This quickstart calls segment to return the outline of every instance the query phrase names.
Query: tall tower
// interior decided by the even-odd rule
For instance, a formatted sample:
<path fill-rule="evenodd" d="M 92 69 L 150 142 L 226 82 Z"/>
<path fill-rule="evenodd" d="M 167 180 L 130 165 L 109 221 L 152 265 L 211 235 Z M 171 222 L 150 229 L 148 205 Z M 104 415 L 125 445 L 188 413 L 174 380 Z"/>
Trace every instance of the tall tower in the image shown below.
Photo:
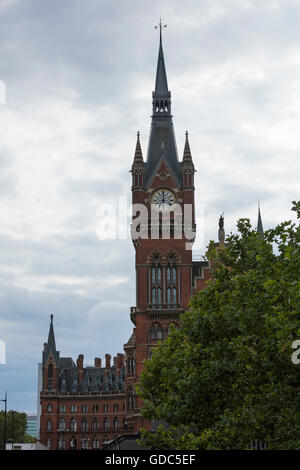
<path fill-rule="evenodd" d="M 195 236 L 194 199 L 194 175 L 195 171 L 189 144 L 188 134 L 186 131 L 185 144 L 182 161 L 178 159 L 176 142 L 171 111 L 171 95 L 168 86 L 160 26 L 160 37 L 155 86 L 155 90 L 152 95 L 152 116 L 147 158 L 145 162 L 143 157 L 139 133 L 138 133 L 135 153 L 131 169 L 132 177 L 132 201 L 133 207 L 132 230 L 135 249 L 136 285 L 136 306 L 131 308 L 131 319 L 135 326 L 129 342 L 124 346 L 126 357 L 127 370 L 126 375 L 127 417 L 131 431 L 138 431 L 141 426 L 145 426 L 140 417 L 139 410 L 141 404 L 134 391 L 134 383 L 138 378 L 143 368 L 143 361 L 151 356 L 151 352 L 159 341 L 165 341 L 171 324 L 178 328 L 180 313 L 187 309 L 193 290 L 192 242 Z"/>

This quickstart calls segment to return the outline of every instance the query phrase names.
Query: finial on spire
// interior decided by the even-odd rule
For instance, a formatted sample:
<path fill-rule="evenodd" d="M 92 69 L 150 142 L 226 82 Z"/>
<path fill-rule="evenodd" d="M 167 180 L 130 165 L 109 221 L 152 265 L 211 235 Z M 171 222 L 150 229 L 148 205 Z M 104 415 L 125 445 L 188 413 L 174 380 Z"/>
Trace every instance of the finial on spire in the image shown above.
<path fill-rule="evenodd" d="M 162 44 L 162 29 L 167 27 L 167 24 L 162 25 L 161 17 L 160 16 L 160 21 L 158 25 L 155 25 L 155 29 L 158 29 L 159 27 L 160 31 L 160 44 Z"/>
<path fill-rule="evenodd" d="M 51 323 L 52 325 L 53 323 L 53 314 L 50 315 Z"/>

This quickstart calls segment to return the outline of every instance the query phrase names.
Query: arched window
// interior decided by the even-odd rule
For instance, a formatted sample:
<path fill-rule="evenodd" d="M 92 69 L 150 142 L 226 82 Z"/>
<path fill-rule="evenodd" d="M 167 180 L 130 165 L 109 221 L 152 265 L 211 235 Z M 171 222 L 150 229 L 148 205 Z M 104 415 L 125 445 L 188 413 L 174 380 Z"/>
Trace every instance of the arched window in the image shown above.
<path fill-rule="evenodd" d="M 53 368 L 52 364 L 49 364 L 48 371 L 48 378 L 53 378 Z"/>
<path fill-rule="evenodd" d="M 154 265 L 152 268 L 152 284 L 155 284 L 156 282 L 156 269 Z"/>
<path fill-rule="evenodd" d="M 173 289 L 173 303 L 176 303 L 177 297 L 176 299 L 176 295 L 177 291 L 175 287 Z"/>
<path fill-rule="evenodd" d="M 157 291 L 157 303 L 160 304 L 161 304 L 161 298 L 162 300 L 161 292 L 161 288 L 158 288 Z"/>
<path fill-rule="evenodd" d="M 71 420 L 71 429 L 72 431 L 76 431 L 77 429 L 77 423 L 75 419 L 73 417 Z"/>
<path fill-rule="evenodd" d="M 172 268 L 172 283 L 174 283 L 175 285 L 176 281 L 176 268 L 174 265 Z"/>
<path fill-rule="evenodd" d="M 168 284 L 171 283 L 171 269 L 169 265 L 167 268 L 167 282 Z"/>
<path fill-rule="evenodd" d="M 161 268 L 159 265 L 157 268 L 157 283 L 160 284 L 161 282 Z"/>
<path fill-rule="evenodd" d="M 93 441 L 93 449 L 99 449 L 99 440 L 96 438 L 94 438 Z"/>
<path fill-rule="evenodd" d="M 170 304 L 171 304 L 171 289 L 169 286 L 167 289 L 167 303 Z"/>
<path fill-rule="evenodd" d="M 88 440 L 85 436 L 81 439 L 81 443 L 82 449 L 88 449 Z"/>
<path fill-rule="evenodd" d="M 64 430 L 66 428 L 66 424 L 64 418 L 62 418 L 59 423 L 59 428 L 60 430 Z"/>
<path fill-rule="evenodd" d="M 59 439 L 58 443 L 58 447 L 60 450 L 64 450 L 65 448 L 65 440 L 63 436 L 62 435 Z"/>
<path fill-rule="evenodd" d="M 72 450 L 76 450 L 77 446 L 77 441 L 75 437 L 76 436 L 72 436 L 72 438 L 70 440 L 70 447 Z"/>
<path fill-rule="evenodd" d="M 48 438 L 47 441 L 47 448 L 50 449 L 51 449 L 51 438 Z"/>
<path fill-rule="evenodd" d="M 52 412 L 52 405 L 50 404 L 48 404 L 47 408 L 47 412 L 50 413 Z"/>
<path fill-rule="evenodd" d="M 160 326 L 159 326 L 157 330 L 157 340 L 162 340 L 162 330 Z"/>
<path fill-rule="evenodd" d="M 154 326 L 152 324 L 151 331 L 151 340 L 156 340 L 156 330 Z"/>
<path fill-rule="evenodd" d="M 49 419 L 48 418 L 47 425 L 47 431 L 52 431 L 52 421 Z"/>
<path fill-rule="evenodd" d="M 115 418 L 114 421 L 114 430 L 117 430 L 119 427 L 119 422 L 118 418 Z"/>
<path fill-rule="evenodd" d="M 87 432 L 88 430 L 88 423 L 86 419 L 84 418 L 82 421 L 82 430 L 83 432 Z"/>
<path fill-rule="evenodd" d="M 99 430 L 99 423 L 97 418 L 96 417 L 93 421 L 93 431 L 96 432 Z"/>
<path fill-rule="evenodd" d="M 152 304 L 155 304 L 156 302 L 156 289 L 154 286 L 152 289 Z"/>
<path fill-rule="evenodd" d="M 104 429 L 105 431 L 109 431 L 109 420 L 110 419 L 106 418 L 104 420 Z"/>

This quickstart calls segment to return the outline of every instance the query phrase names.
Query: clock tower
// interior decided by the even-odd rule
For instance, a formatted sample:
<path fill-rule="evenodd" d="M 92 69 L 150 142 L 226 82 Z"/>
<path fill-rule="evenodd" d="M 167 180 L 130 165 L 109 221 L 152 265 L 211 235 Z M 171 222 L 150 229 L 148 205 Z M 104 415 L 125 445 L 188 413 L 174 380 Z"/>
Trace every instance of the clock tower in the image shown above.
<path fill-rule="evenodd" d="M 155 90 L 152 95 L 152 116 L 147 156 L 144 161 L 139 132 L 137 136 L 136 148 L 131 169 L 132 177 L 132 237 L 135 250 L 136 284 L 136 306 L 131 307 L 131 319 L 134 325 L 133 333 L 128 343 L 124 346 L 127 368 L 126 373 L 127 419 L 130 430 L 137 432 L 142 426 L 149 429 L 150 423 L 143 422 L 140 413 L 140 399 L 136 396 L 134 385 L 143 370 L 143 361 L 151 356 L 152 351 L 158 343 L 166 340 L 171 323 L 176 329 L 179 325 L 179 315 L 188 309 L 189 301 L 193 292 L 193 278 L 192 245 L 195 235 L 194 186 L 194 175 L 195 171 L 189 144 L 188 133 L 186 133 L 183 157 L 179 162 L 171 111 L 171 94 L 168 87 L 160 27 L 160 40 L 155 85 Z"/>

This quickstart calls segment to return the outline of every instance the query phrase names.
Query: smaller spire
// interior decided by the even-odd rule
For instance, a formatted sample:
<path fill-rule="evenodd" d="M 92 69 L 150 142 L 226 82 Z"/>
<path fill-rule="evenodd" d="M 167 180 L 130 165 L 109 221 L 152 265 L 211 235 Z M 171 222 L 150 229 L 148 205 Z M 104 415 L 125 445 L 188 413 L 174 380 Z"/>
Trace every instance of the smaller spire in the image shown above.
<path fill-rule="evenodd" d="M 224 221 L 224 212 L 219 218 L 219 226 L 218 237 L 220 245 L 224 246 L 225 238 Z"/>
<path fill-rule="evenodd" d="M 257 229 L 257 233 L 260 233 L 264 239 L 264 233 L 262 221 L 260 209 L 260 205 L 258 200 L 258 214 Z"/>
<path fill-rule="evenodd" d="M 185 135 L 186 135 L 184 151 L 183 156 L 183 161 L 188 161 L 192 160 L 192 158 L 190 148 L 188 137 L 188 131 L 186 131 Z"/>
<path fill-rule="evenodd" d="M 59 353 L 56 349 L 55 337 L 54 333 L 53 318 L 53 314 L 51 314 L 50 317 L 50 325 L 48 337 L 48 342 L 45 344 L 47 345 L 45 351 L 43 351 L 43 364 L 45 364 L 50 354 L 52 354 L 54 358 L 56 364 L 58 365 L 59 361 Z"/>
<path fill-rule="evenodd" d="M 140 141 L 140 133 L 138 130 L 137 135 L 137 140 L 135 152 L 134 157 L 134 162 L 143 162 L 143 158 L 141 146 Z"/>

